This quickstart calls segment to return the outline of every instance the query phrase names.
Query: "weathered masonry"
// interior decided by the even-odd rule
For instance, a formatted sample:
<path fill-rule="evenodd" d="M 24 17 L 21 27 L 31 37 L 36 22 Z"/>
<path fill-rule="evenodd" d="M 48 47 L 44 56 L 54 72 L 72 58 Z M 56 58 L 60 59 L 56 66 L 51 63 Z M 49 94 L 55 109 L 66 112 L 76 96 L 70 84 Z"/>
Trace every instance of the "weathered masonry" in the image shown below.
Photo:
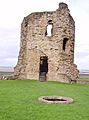
<path fill-rule="evenodd" d="M 75 32 L 75 23 L 71 15 L 70 14 L 67 4 L 63 3 L 61 3 L 60 2 L 59 7 L 56 11 L 50 12 L 36 12 L 31 14 L 24 18 L 22 23 L 21 26 L 21 33 L 20 50 L 18 60 L 18 62 L 15 68 L 15 72 L 14 74 L 16 79 L 33 79 L 43 81 L 47 80 L 52 80 L 64 82 L 68 82 L 73 80 L 77 80 L 78 78 L 78 72 L 77 67 L 74 63 L 74 52 Z"/>

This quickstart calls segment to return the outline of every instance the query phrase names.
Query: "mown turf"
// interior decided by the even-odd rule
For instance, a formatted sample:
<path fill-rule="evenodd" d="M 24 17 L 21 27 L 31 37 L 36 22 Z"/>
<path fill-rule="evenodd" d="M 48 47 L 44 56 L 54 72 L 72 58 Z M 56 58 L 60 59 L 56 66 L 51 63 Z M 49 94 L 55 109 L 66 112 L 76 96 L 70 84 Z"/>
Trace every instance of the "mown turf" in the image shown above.
<path fill-rule="evenodd" d="M 47 82 L 31 81 L 19 80 L 11 81 L 7 80 L 9 81 L 0 81 L 0 120 L 89 120 L 89 87 L 88 85 L 70 84 L 63 84 L 56 82 Z M 39 96 L 45 96 L 47 95 L 51 96 L 53 95 L 64 96 L 68 96 L 73 98 L 74 99 L 74 103 L 68 105 L 60 104 L 47 104 L 39 102 L 38 99 Z"/>

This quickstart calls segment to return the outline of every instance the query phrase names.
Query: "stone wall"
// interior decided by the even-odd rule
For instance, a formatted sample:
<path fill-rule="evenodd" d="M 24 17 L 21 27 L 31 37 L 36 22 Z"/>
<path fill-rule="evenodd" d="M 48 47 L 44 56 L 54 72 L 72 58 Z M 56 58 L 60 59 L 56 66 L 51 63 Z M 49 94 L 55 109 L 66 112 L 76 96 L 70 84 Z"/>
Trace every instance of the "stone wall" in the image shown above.
<path fill-rule="evenodd" d="M 16 79 L 34 79 L 39 80 L 40 71 L 41 57 L 46 57 L 47 59 L 46 67 L 48 64 L 48 71 L 46 71 L 46 80 L 55 80 L 63 82 L 68 82 L 72 80 L 77 80 L 78 78 L 79 71 L 77 70 L 77 66 L 73 63 L 74 61 L 74 52 L 75 32 L 75 23 L 72 17 L 68 8 L 67 4 L 63 3 L 61 3 L 60 2 L 59 7 L 56 11 L 50 12 L 36 12 L 31 14 L 24 18 L 22 23 L 21 26 L 21 35 L 20 46 L 20 50 L 18 58 L 18 62 L 15 68 L 15 72 L 14 75 Z M 48 25 L 51 25 L 52 27 L 51 32 L 51 36 L 47 36 L 47 29 Z M 41 62 L 45 62 L 44 60 Z"/>

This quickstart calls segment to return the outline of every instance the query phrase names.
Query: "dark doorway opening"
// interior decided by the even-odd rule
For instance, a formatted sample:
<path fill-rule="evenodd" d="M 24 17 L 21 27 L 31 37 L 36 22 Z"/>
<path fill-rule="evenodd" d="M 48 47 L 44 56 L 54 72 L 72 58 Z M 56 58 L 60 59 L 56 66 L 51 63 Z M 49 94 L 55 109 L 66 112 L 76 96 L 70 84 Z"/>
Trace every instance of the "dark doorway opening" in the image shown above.
<path fill-rule="evenodd" d="M 42 81 L 46 81 L 46 79 L 47 75 L 46 77 L 48 70 L 48 57 L 46 56 L 41 56 L 40 59 L 40 65 L 39 76 L 39 80 Z"/>

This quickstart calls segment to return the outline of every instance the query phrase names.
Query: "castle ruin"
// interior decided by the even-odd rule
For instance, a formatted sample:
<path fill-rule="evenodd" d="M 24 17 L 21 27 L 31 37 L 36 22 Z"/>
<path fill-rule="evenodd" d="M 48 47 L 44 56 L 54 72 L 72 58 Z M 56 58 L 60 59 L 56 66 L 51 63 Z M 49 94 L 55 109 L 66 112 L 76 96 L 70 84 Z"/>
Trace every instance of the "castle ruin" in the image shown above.
<path fill-rule="evenodd" d="M 78 78 L 79 70 L 78 72 L 77 67 L 74 63 L 74 52 L 75 32 L 75 23 L 72 17 L 68 8 L 67 4 L 63 3 L 61 3 L 60 2 L 59 7 L 56 11 L 48 12 L 38 12 L 32 13 L 26 17 L 25 16 L 21 25 L 21 33 L 20 50 L 18 58 L 18 62 L 15 68 L 15 72 L 14 74 L 16 79 L 31 79 L 43 81 L 47 81 L 51 80 L 63 82 L 67 82 L 75 80 L 79 79 Z"/>

